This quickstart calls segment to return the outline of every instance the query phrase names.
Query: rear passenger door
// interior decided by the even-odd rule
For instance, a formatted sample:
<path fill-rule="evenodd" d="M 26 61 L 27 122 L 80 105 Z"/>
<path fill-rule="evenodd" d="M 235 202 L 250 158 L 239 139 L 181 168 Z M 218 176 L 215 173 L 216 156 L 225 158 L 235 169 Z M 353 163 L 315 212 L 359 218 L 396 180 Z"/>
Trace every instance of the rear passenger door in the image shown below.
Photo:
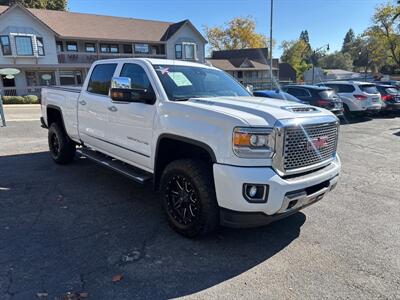
<path fill-rule="evenodd" d="M 86 90 L 82 90 L 81 94 L 78 101 L 78 127 L 81 140 L 86 144 L 102 150 L 108 150 L 107 137 L 108 107 L 110 103 L 110 99 L 108 96 L 109 89 L 111 84 L 111 80 L 117 67 L 117 63 L 104 63 L 96 65 L 91 73 L 89 81 Z"/>

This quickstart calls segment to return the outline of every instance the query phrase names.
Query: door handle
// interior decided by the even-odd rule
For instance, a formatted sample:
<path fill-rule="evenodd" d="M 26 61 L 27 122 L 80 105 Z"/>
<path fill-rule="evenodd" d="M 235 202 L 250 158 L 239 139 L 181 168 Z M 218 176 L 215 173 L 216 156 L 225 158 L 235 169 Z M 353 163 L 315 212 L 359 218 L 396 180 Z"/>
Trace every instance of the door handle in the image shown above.
<path fill-rule="evenodd" d="M 113 106 L 108 107 L 108 110 L 112 112 L 114 112 L 118 111 L 117 107 Z"/>
<path fill-rule="evenodd" d="M 79 102 L 81 105 L 85 105 L 88 103 L 84 100 L 80 100 Z"/>

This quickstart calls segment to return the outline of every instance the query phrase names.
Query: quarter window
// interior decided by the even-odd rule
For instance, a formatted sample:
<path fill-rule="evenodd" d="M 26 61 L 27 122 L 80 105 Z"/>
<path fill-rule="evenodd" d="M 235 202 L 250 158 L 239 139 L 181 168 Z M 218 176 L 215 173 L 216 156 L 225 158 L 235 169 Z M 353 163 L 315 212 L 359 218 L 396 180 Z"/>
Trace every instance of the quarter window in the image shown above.
<path fill-rule="evenodd" d="M 69 52 L 78 52 L 78 47 L 76 42 L 67 42 L 66 45 L 66 50 Z"/>
<path fill-rule="evenodd" d="M 0 40 L 2 49 L 3 56 L 12 55 L 11 47 L 10 44 L 10 40 L 9 36 L 0 36 Z"/>
<path fill-rule="evenodd" d="M 30 36 L 15 36 L 15 41 L 16 45 L 17 55 L 22 56 L 33 56 L 33 52 L 32 39 Z"/>
<path fill-rule="evenodd" d="M 111 85 L 111 80 L 114 74 L 117 64 L 100 64 L 96 66 L 95 66 L 92 72 L 88 85 L 88 92 L 90 92 L 96 94 L 104 95 L 108 95 L 109 90 Z"/>
<path fill-rule="evenodd" d="M 43 40 L 43 38 L 39 37 L 36 38 L 37 43 L 38 55 L 40 56 L 44 56 L 45 54 Z"/>

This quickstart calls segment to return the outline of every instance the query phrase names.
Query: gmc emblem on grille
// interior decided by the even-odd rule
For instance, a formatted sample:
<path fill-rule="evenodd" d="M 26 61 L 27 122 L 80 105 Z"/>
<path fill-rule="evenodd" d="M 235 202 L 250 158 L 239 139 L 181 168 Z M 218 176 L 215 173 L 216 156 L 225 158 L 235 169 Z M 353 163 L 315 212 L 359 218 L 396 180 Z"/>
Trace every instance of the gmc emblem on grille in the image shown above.
<path fill-rule="evenodd" d="M 318 150 L 323 148 L 327 146 L 328 144 L 328 137 L 324 136 L 325 137 L 321 137 L 310 139 L 307 143 L 307 150 Z"/>

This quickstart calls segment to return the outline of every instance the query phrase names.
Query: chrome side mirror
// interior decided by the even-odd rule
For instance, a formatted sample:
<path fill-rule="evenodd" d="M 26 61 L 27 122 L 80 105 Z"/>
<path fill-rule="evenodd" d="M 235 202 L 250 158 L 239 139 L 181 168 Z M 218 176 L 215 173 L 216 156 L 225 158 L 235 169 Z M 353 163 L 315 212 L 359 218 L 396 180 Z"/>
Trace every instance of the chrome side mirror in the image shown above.
<path fill-rule="evenodd" d="M 127 77 L 113 77 L 111 81 L 111 88 L 126 89 L 131 89 L 131 78 Z"/>
<path fill-rule="evenodd" d="M 254 89 L 253 85 L 248 84 L 247 86 L 246 84 L 246 90 L 252 94 L 254 90 Z"/>

